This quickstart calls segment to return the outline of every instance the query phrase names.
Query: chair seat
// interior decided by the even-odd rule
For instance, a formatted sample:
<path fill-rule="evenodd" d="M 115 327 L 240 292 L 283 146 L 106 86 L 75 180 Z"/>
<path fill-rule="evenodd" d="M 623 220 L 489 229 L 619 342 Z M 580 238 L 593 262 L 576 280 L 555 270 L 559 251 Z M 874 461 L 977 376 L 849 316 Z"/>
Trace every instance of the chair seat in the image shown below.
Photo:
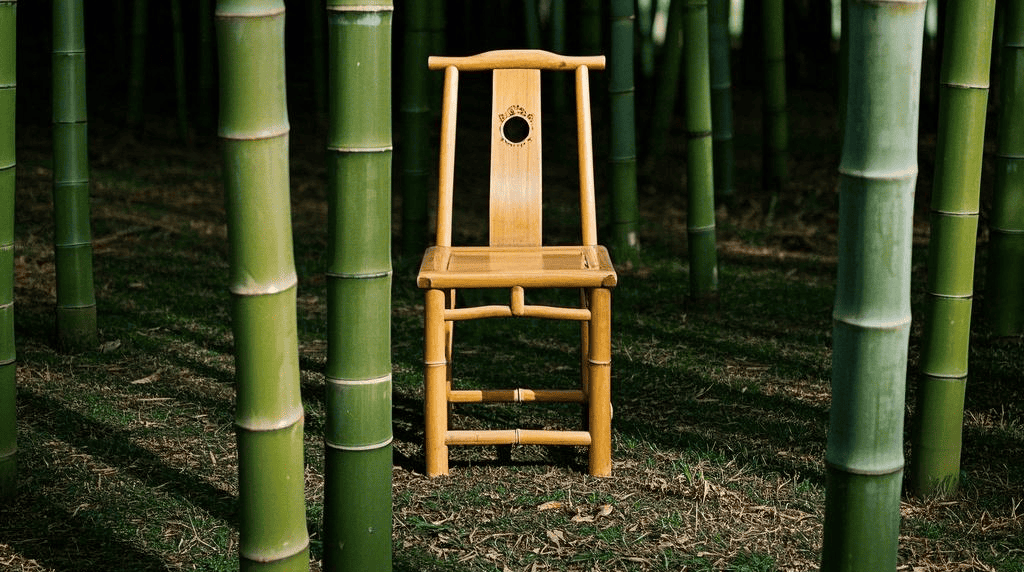
<path fill-rule="evenodd" d="M 617 276 L 606 248 L 599 245 L 593 246 L 488 247 L 431 247 L 425 252 L 417 280 L 418 287 L 425 289 L 529 287 L 551 287 L 580 288 L 597 287 L 610 288 L 617 284 Z"/>

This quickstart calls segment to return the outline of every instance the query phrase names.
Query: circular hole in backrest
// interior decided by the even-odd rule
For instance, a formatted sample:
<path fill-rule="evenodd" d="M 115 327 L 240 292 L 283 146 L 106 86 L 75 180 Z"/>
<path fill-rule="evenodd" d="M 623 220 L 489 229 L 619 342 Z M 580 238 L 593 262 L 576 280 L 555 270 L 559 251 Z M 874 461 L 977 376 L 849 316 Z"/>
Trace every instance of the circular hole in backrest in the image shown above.
<path fill-rule="evenodd" d="M 515 144 L 521 143 L 529 137 L 530 131 L 530 123 L 523 117 L 518 115 L 514 115 L 506 119 L 502 125 L 501 130 L 503 137 L 509 142 Z"/>

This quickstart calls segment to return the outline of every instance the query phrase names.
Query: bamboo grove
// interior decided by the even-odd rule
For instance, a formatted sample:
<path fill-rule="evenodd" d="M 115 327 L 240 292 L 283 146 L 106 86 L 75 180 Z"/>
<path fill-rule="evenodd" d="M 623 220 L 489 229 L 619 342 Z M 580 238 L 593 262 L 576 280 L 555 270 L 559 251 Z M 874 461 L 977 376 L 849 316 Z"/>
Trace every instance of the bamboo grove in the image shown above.
<path fill-rule="evenodd" d="M 230 254 L 229 284 L 235 352 L 236 400 L 235 423 L 238 446 L 239 554 L 241 570 L 308 571 L 309 567 L 304 490 L 303 442 L 304 413 L 300 395 L 296 307 L 297 276 L 294 267 L 289 196 L 289 129 L 285 89 L 284 28 L 285 7 L 282 0 L 218 0 L 215 17 L 220 68 L 220 103 L 219 134 L 222 140 L 223 171 Z"/>
<path fill-rule="evenodd" d="M 2 1 L 0 5 L 0 500 L 15 494 L 17 480 L 16 374 L 14 328 L 14 225 L 15 167 L 16 32 L 17 6 L 16 1 Z"/>
<path fill-rule="evenodd" d="M 883 2 L 852 0 L 849 6 L 849 85 L 843 146 L 840 165 L 838 271 L 833 320 L 832 396 L 825 457 L 827 485 L 821 571 L 879 571 L 896 569 L 903 467 L 903 413 L 910 326 L 910 288 L 914 192 L 917 175 L 918 100 L 924 27 L 925 0 Z"/>
<path fill-rule="evenodd" d="M 392 157 L 391 86 L 391 41 L 392 7 L 391 0 L 329 0 L 328 7 L 329 63 L 328 203 L 328 335 L 325 455 L 324 532 L 324 566 L 326 570 L 391 570 L 391 475 L 392 459 L 390 298 L 391 284 L 391 177 Z"/>
<path fill-rule="evenodd" d="M 832 403 L 825 456 L 827 486 L 821 570 L 895 570 L 903 470 L 903 414 L 910 326 L 910 279 L 922 43 L 925 0 L 851 0 L 843 3 L 843 147 L 840 168 L 837 285 L 833 316 Z M 309 570 L 310 542 L 306 521 L 303 456 L 304 413 L 300 395 L 295 273 L 289 195 L 289 139 L 284 48 L 284 0 L 217 0 L 215 18 L 221 89 L 219 122 L 230 253 L 229 281 L 237 390 L 235 420 L 238 448 L 240 559 L 242 570 Z M 392 0 L 326 0 L 328 193 L 327 344 L 323 557 L 325 570 L 391 570 L 392 375 L 391 344 Z M 919 493 L 951 492 L 959 477 L 985 118 L 995 0 L 948 2 L 922 356 L 911 448 L 910 484 Z M 732 110 L 725 0 L 676 0 L 670 4 L 664 90 L 654 106 L 670 116 L 680 68 L 685 71 L 687 144 L 687 229 L 691 296 L 708 296 L 718 289 L 714 199 L 733 193 Z M 97 346 L 96 301 L 92 281 L 83 0 L 53 0 L 52 100 L 57 342 L 74 352 Z M 1020 335 L 1024 325 L 1024 0 L 1006 0 L 1001 65 L 1000 120 L 987 287 L 992 323 L 996 335 Z M 0 0 L 0 497 L 16 489 L 14 262 L 16 0 Z M 426 57 L 439 43 L 437 10 L 413 1 L 405 18 L 402 118 L 403 253 L 421 251 L 427 224 L 427 164 L 430 110 Z M 610 2 L 610 181 L 615 244 L 626 260 L 639 248 L 633 70 L 636 33 L 633 1 Z M 787 139 L 782 0 L 764 3 L 764 187 L 777 193 L 786 181 Z M 128 118 L 133 125 L 141 121 L 146 2 L 136 1 Z M 179 129 L 186 135 L 182 12 L 173 1 Z M 588 51 L 600 45 L 597 2 L 586 2 Z M 565 3 L 555 2 L 554 27 L 564 18 Z M 539 23 L 530 19 L 531 42 L 540 43 Z"/>
<path fill-rule="evenodd" d="M 55 269 L 57 286 L 56 317 L 56 331 L 58 346 L 71 351 L 93 349 L 97 343 L 97 327 L 96 304 L 93 281 L 92 244 L 89 213 L 89 167 L 87 137 L 86 76 L 83 0 L 55 0 L 53 4 L 53 66 L 52 75 L 53 119 L 53 194 L 55 226 Z"/>

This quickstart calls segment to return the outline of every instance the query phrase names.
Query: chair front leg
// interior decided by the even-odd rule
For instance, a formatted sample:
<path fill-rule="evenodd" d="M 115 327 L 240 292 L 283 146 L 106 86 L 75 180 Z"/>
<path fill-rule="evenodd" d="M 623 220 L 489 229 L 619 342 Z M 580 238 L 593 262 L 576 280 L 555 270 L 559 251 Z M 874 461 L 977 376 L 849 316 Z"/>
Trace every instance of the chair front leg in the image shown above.
<path fill-rule="evenodd" d="M 588 393 L 589 421 L 588 427 L 591 437 L 591 443 L 589 451 L 589 474 L 596 476 L 610 476 L 612 467 L 611 458 L 611 386 L 610 378 L 611 360 L 611 321 L 610 290 L 605 288 L 594 288 L 589 291 L 591 318 L 589 322 Z"/>
<path fill-rule="evenodd" d="M 444 317 L 446 298 L 444 290 L 430 289 L 426 291 L 425 314 L 425 445 L 426 471 L 428 476 L 448 475 L 448 451 L 445 442 L 447 430 L 447 415 L 448 361 L 447 357 L 449 336 Z"/>

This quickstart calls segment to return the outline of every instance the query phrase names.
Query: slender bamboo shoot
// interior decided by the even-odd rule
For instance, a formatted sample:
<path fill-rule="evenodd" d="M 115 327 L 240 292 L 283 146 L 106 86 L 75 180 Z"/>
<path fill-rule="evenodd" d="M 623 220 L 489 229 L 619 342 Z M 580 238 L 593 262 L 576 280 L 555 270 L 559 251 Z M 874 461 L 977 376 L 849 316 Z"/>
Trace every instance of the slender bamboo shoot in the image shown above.
<path fill-rule="evenodd" d="M 734 169 L 731 74 L 730 57 L 730 41 L 728 28 L 729 0 L 711 0 L 708 4 L 711 100 L 714 195 L 718 199 L 730 197 L 734 190 L 733 175 Z"/>
<path fill-rule="evenodd" d="M 97 341 L 96 304 L 93 284 L 92 251 L 89 211 L 89 170 L 87 142 L 86 78 L 83 0 L 55 0 L 53 14 L 53 131 L 54 159 L 53 182 L 55 226 L 55 265 L 57 288 L 56 329 L 58 346 L 68 351 L 79 351 L 95 347 Z"/>
<path fill-rule="evenodd" d="M 402 122 L 402 141 L 405 145 L 400 150 L 402 169 L 401 191 L 402 195 L 402 251 L 405 256 L 420 256 L 425 249 L 427 240 L 428 210 L 428 191 L 431 159 L 430 147 L 428 143 L 431 117 L 428 92 L 430 86 L 427 62 L 430 52 L 430 17 L 427 3 L 422 1 L 409 3 L 404 15 L 405 21 L 403 72 L 403 91 L 400 97 Z"/>
<path fill-rule="evenodd" d="M 763 10 L 764 57 L 763 147 L 763 187 L 773 193 L 773 198 L 780 192 L 788 177 L 787 167 L 788 153 L 788 124 L 786 108 L 786 77 L 784 23 L 784 0 L 765 0 Z"/>
<path fill-rule="evenodd" d="M 610 12 L 610 28 L 611 50 L 608 79 L 611 123 L 609 169 L 613 210 L 612 246 L 621 264 L 636 260 L 639 251 L 636 152 L 634 79 L 634 23 L 633 0 L 612 0 Z"/>
<path fill-rule="evenodd" d="M 687 214 L 688 254 L 690 270 L 690 295 L 696 298 L 709 297 L 717 291 L 717 262 L 715 230 L 711 96 L 709 62 L 708 0 L 685 0 L 684 33 L 686 38 L 685 59 L 686 76 L 687 172 L 688 209 Z"/>
<path fill-rule="evenodd" d="M 16 378 L 13 293 L 14 283 L 14 210 L 16 157 L 15 152 L 16 46 L 17 1 L 0 1 L 0 499 L 11 497 L 16 490 L 17 476 Z"/>

